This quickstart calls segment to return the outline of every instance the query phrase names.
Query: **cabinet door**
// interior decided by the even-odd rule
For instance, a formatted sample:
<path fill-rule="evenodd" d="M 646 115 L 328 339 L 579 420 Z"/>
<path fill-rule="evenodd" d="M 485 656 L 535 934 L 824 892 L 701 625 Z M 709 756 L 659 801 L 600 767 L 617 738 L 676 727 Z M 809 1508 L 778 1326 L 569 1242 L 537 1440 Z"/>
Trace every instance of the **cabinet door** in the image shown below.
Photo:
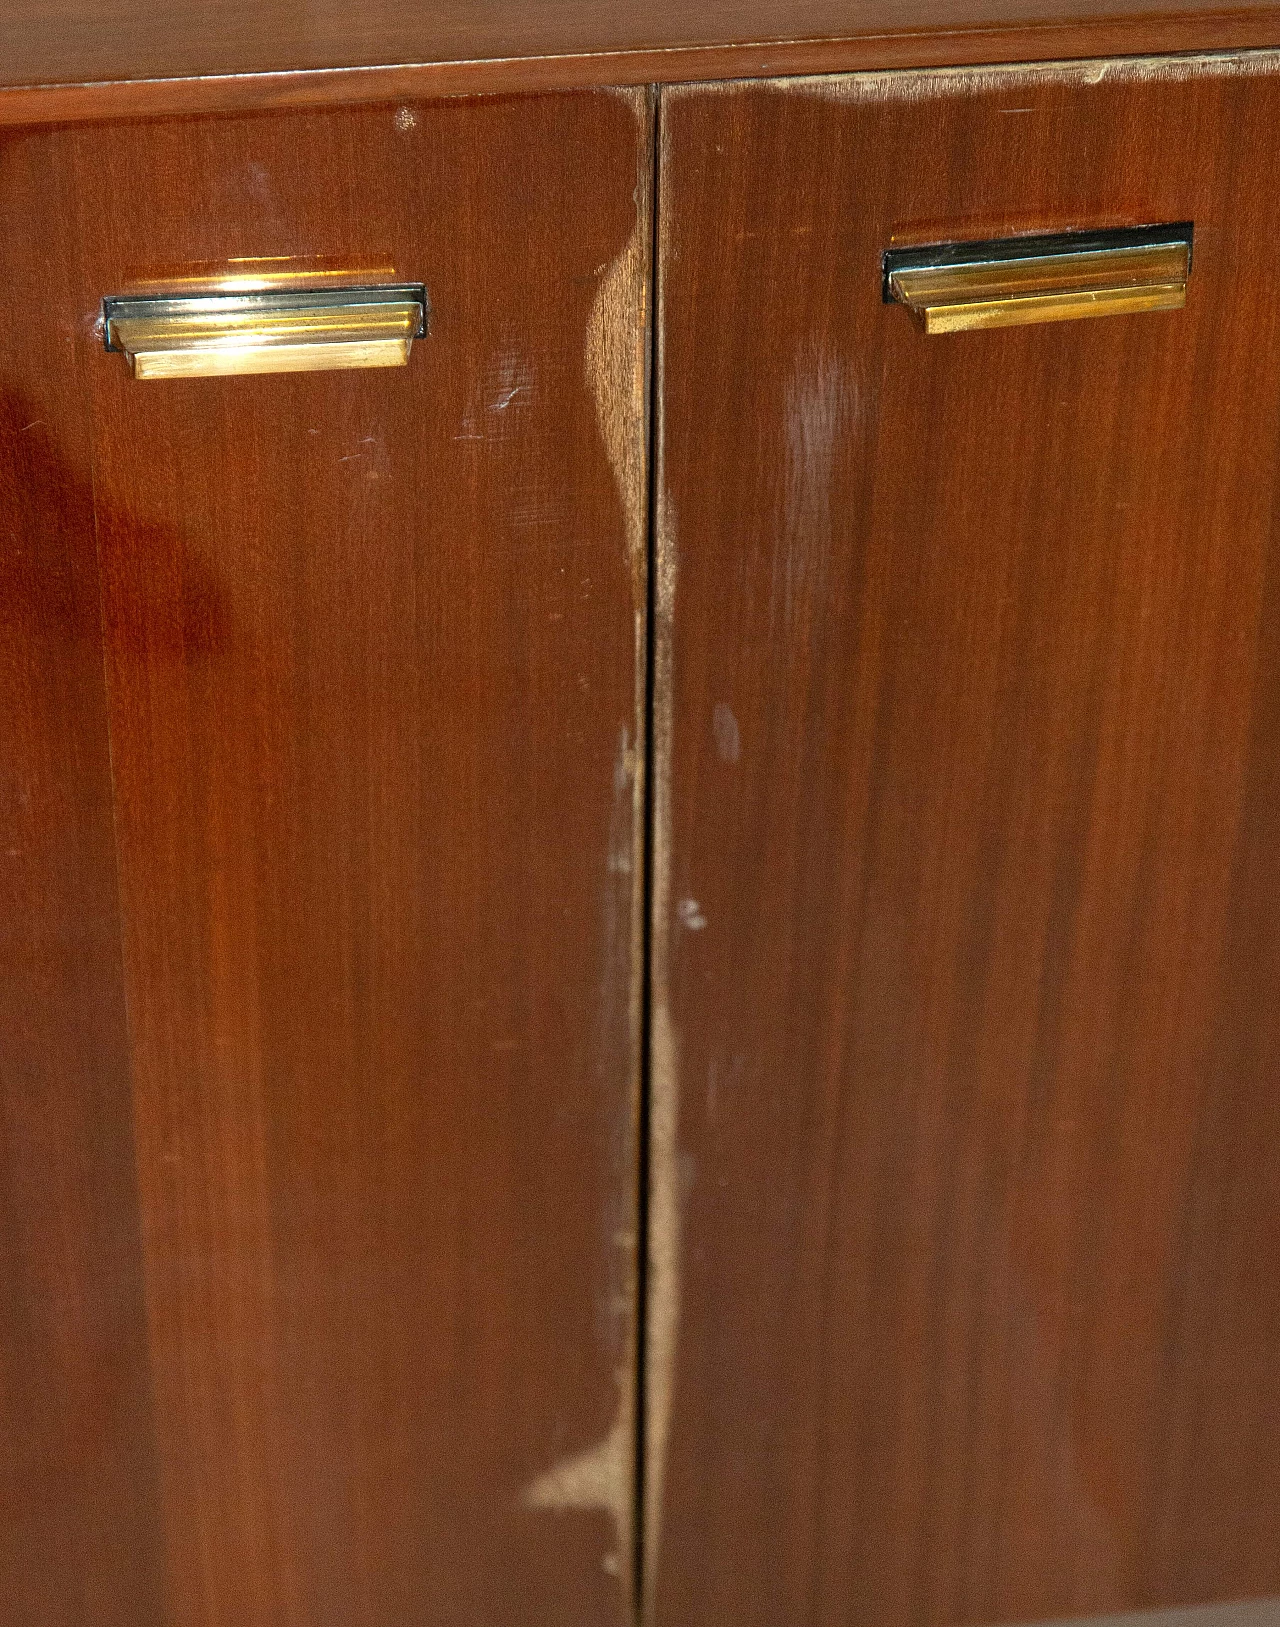
<path fill-rule="evenodd" d="M 1273 57 L 698 86 L 665 94 L 660 117 L 662 409 L 656 632 L 652 1352 L 649 1412 L 650 1583 L 657 1625 L 956 1627 L 1280 1595 L 1280 466 L 1274 177 L 1280 167 L 1280 86 Z M 894 245 L 1193 221 L 1194 260 L 1185 310 L 928 337 L 882 295 L 882 252 Z"/>
<path fill-rule="evenodd" d="M 0 146 L 0 520 L 4 888 L 0 1265 L 0 1613 L 26 1627 L 384 1627 L 623 1622 L 630 1596 L 640 844 L 644 672 L 643 401 L 649 130 L 647 98 L 628 92 L 10 133 Z M 103 296 L 276 277 L 302 282 L 424 282 L 433 314 L 403 369 L 137 381 L 95 326 Z"/>

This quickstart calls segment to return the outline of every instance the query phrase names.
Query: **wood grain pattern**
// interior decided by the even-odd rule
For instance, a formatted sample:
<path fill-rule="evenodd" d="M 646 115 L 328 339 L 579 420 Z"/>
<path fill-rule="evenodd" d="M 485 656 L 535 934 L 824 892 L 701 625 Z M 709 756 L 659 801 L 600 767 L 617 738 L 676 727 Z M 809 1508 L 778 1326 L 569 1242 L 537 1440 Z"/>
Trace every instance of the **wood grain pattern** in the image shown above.
<path fill-rule="evenodd" d="M 103 1627 L 157 1627 L 162 1574 L 140 1243 L 135 1193 L 120 926 L 117 905 L 88 429 L 80 374 L 69 334 L 75 247 L 53 138 L 29 134 L 0 143 L 0 197 L 6 223 L 0 239 L 0 606 L 0 1300 L 0 1596 L 8 1619 L 51 1627 L 91 1621 Z"/>
<path fill-rule="evenodd" d="M 701 7 L 665 0 L 623 7 L 594 0 L 487 0 L 461 7 L 424 6 L 404 0 L 318 6 L 297 0 L 168 6 L 162 23 L 138 0 L 25 0 L 0 16 L 0 125 L 206 112 L 604 85 L 626 85 L 907 67 L 1280 47 L 1280 9 L 1275 0 L 1224 6 L 1211 0 L 834 0 L 811 0 L 801 9 L 786 0 L 722 0 Z"/>
<path fill-rule="evenodd" d="M 1277 531 L 1280 371 L 1268 179 L 1280 161 L 1280 82 L 1273 71 L 1115 64 L 1106 74 L 997 72 L 669 91 L 662 108 L 662 331 L 655 915 L 655 1325 L 669 1364 L 655 1366 L 653 1622 L 950 1627 L 1280 1594 L 1280 1076 L 1280 535 Z M 1192 219 L 1196 261 L 1186 312 L 927 340 L 880 295 L 879 254 L 889 243 Z"/>
<path fill-rule="evenodd" d="M 16 205 L 28 246 L 4 329 L 38 332 L 20 378 L 53 361 L 45 398 L 6 403 L 20 529 L 30 608 L 6 632 L 33 697 L 14 729 L 44 868 L 14 906 L 31 917 L 12 947 L 11 998 L 35 1007 L 9 1087 L 7 1237 L 20 1290 L 0 1321 L 4 1419 L 15 1418 L 4 1541 L 25 1627 L 390 1627 L 390 1623 L 621 1623 L 630 1615 L 643 654 L 643 347 L 651 139 L 647 98 L 625 93 L 70 130 L 3 149 L 32 153 Z M 102 295 L 241 255 L 347 265 L 429 285 L 433 325 L 403 370 L 137 384 L 94 328 Z M 75 475 L 49 485 L 27 414 L 47 414 Z M 101 632 L 86 473 L 91 455 L 101 569 Z M 118 914 L 110 849 L 109 727 L 119 872 Z M 66 188 L 43 203 L 40 164 Z M 40 277 L 54 251 L 70 287 Z"/>

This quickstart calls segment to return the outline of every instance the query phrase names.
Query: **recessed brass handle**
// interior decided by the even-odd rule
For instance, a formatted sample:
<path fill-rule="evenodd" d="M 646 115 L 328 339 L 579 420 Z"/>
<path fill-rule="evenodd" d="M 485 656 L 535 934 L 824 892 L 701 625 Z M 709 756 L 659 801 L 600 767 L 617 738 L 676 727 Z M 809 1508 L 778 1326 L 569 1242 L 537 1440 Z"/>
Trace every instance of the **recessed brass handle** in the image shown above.
<path fill-rule="evenodd" d="M 1017 238 L 888 250 L 883 259 L 883 298 L 907 306 L 928 335 L 1179 308 L 1184 306 L 1192 252 L 1193 226 L 1184 223 L 1170 226 Z"/>
<path fill-rule="evenodd" d="M 420 284 L 377 287 L 162 297 L 112 297 L 104 300 L 104 335 L 107 350 L 126 354 L 135 378 L 148 379 L 399 366 L 407 363 L 414 338 L 424 334 L 429 310 L 425 290 Z"/>

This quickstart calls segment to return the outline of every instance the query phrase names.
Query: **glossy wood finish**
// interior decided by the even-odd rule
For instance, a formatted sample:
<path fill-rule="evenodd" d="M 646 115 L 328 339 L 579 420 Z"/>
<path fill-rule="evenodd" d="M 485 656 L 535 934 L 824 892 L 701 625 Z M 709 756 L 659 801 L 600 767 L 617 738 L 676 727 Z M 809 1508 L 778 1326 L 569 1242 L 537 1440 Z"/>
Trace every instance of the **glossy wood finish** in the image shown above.
<path fill-rule="evenodd" d="M 677 90 L 664 95 L 661 148 L 662 451 L 658 578 L 650 1559 L 656 1627 L 700 1623 L 948 1627 L 1280 1594 L 1280 1077 L 1280 533 L 1280 362 L 1270 178 L 1280 163 L 1280 80 L 1212 63 L 1196 68 L 962 74 Z M 890 243 L 1193 219 L 1196 255 L 1186 312 L 927 340 L 880 294 L 880 252 Z"/>
<path fill-rule="evenodd" d="M 295 0 L 167 5 L 162 20 L 139 0 L 25 0 L 0 15 L 0 124 L 80 120 L 602 85 L 627 85 L 951 64 L 1280 47 L 1280 6 L 1273 0 L 1226 6 L 1211 0 L 812 0 L 720 0 L 708 6 L 661 0 L 622 6 L 591 0 L 486 0 L 464 6 L 422 5 L 411 0 L 343 1 L 321 7 Z"/>
<path fill-rule="evenodd" d="M 148 1627 L 385 1627 L 390 1623 L 621 1623 L 630 1609 L 640 811 L 637 765 L 643 694 L 643 341 L 651 139 L 646 98 L 626 93 L 85 129 L 12 146 L 33 153 L 4 202 L 31 244 L 18 287 L 4 286 L 5 334 L 38 333 L 20 363 L 32 400 L 6 403 L 27 553 L 13 555 L 30 593 L 6 635 L 31 686 L 30 719 L 5 722 L 34 764 L 7 814 L 6 850 L 40 832 L 39 880 L 23 892 L 13 992 L 32 1030 L 5 1025 L 25 1058 L 8 1082 L 21 1295 L 0 1325 L 26 1519 L 6 1528 L 29 1627 L 93 1621 Z M 400 371 L 137 383 L 94 330 L 100 296 L 242 255 L 312 257 L 429 286 L 432 328 Z M 98 1574 L 138 1577 L 127 1608 L 98 1603 Z M 101 569 L 99 634 L 86 468 L 92 462 Z M 39 447 L 62 440 L 67 479 L 48 485 Z M 119 875 L 118 915 L 110 844 L 109 737 Z M 37 275 L 51 254 L 72 285 Z"/>
<path fill-rule="evenodd" d="M 48 1627 L 146 1627 L 161 1620 L 162 1552 L 134 1159 L 91 482 L 90 436 L 73 331 L 75 236 L 56 165 L 59 142 L 43 132 L 0 140 L 0 302 L 0 852 L 0 1479 L 0 1597 L 6 1619 Z M 47 313 L 52 320 L 13 321 L 22 312 Z"/>

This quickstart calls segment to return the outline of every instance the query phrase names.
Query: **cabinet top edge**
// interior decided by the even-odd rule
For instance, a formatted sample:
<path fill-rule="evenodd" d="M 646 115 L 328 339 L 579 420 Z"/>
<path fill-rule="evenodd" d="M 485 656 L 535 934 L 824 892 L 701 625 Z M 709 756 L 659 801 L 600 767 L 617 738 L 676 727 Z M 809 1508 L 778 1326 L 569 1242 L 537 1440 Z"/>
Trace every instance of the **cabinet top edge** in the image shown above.
<path fill-rule="evenodd" d="M 354 102 L 539 92 L 608 86 L 664 85 L 1124 57 L 1255 51 L 1280 47 L 1280 0 L 1226 8 L 1201 0 L 1172 5 L 1155 0 L 962 0 L 810 0 L 805 38 L 796 37 L 790 0 L 738 0 L 721 38 L 680 0 L 649 0 L 635 8 L 615 8 L 600 0 L 579 0 L 566 24 L 564 7 L 551 0 L 481 0 L 463 19 L 395 0 L 361 8 L 352 0 L 327 8 L 319 22 L 302 0 L 223 0 L 211 9 L 188 1 L 167 11 L 163 31 L 143 0 L 118 0 L 111 8 L 85 0 L 24 0 L 0 21 L 0 126 L 334 105 Z"/>
<path fill-rule="evenodd" d="M 865 69 L 841 73 L 793 75 L 780 74 L 749 78 L 683 82 L 665 87 L 668 98 L 678 100 L 691 96 L 754 94 L 768 92 L 834 102 L 912 100 L 1016 90 L 1047 83 L 1064 87 L 1173 80 L 1193 72 L 1198 76 L 1243 77 L 1280 74 L 1280 48 L 1258 47 L 1210 51 L 1013 60 L 997 63 L 927 65 L 887 70 Z"/>

